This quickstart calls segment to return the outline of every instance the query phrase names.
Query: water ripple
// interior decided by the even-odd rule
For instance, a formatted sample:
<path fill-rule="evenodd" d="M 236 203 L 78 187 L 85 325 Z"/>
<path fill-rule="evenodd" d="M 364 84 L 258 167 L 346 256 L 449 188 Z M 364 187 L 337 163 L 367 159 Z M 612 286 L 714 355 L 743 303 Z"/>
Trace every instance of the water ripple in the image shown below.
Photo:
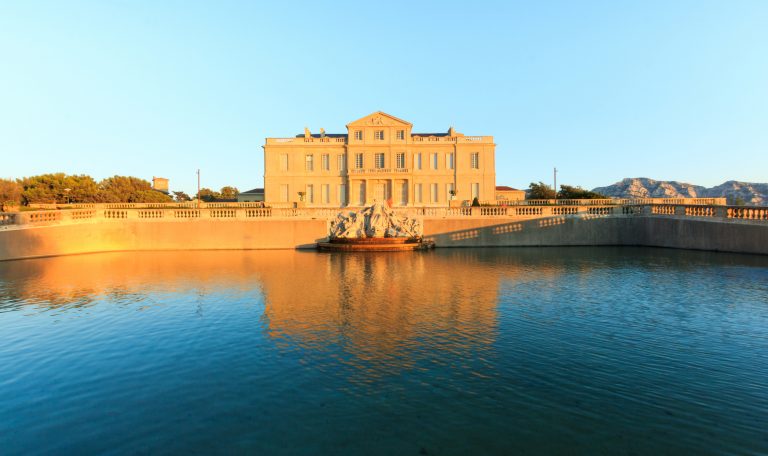
<path fill-rule="evenodd" d="M 753 256 L 632 248 L 440 250 L 416 255 L 336 255 L 301 252 L 183 252 L 106 254 L 0 263 L 0 446 L 3 454 L 58 453 L 117 453 L 420 454 L 600 453 L 659 454 L 768 454 L 768 258 Z"/>

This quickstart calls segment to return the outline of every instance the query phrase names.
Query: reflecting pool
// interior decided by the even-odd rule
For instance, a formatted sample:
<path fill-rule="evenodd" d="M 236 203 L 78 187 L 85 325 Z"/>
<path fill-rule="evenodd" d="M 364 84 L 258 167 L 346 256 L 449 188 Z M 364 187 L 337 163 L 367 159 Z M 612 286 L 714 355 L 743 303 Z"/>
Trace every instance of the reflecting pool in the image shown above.
<path fill-rule="evenodd" d="M 681 454 L 768 454 L 768 257 L 640 248 L 512 248 L 508 249 L 452 249 L 417 253 L 349 254 L 283 251 L 115 253 L 5 262 L 0 264 L 0 454 L 187 453 L 455 455 L 476 454 Z"/>

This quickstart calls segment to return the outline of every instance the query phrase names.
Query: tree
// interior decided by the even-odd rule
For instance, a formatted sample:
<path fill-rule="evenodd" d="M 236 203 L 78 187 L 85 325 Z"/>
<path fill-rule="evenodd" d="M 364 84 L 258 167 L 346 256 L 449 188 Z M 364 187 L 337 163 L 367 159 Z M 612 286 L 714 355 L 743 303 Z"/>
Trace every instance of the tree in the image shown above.
<path fill-rule="evenodd" d="M 236 187 L 228 186 L 224 186 L 226 187 L 222 187 L 219 193 L 220 199 L 236 199 L 239 192 L 237 188 Z"/>
<path fill-rule="evenodd" d="M 133 203 L 152 202 L 171 202 L 172 200 L 170 196 L 166 194 L 152 189 L 151 185 L 148 181 L 132 176 L 115 176 L 106 178 L 100 182 L 104 202 L 129 202 Z"/>
<path fill-rule="evenodd" d="M 560 185 L 561 190 L 558 193 L 558 198 L 563 199 L 604 199 L 608 198 L 607 196 L 591 191 L 586 190 L 578 186 Z"/>
<path fill-rule="evenodd" d="M 549 186 L 543 182 L 535 183 L 531 182 L 529 186 L 527 193 L 527 199 L 555 199 L 556 195 L 555 191 Z"/>
<path fill-rule="evenodd" d="M 0 205 L 4 203 L 20 203 L 22 198 L 22 189 L 21 185 L 17 182 L 13 180 L 7 179 L 0 179 Z"/>
<path fill-rule="evenodd" d="M 63 173 L 50 173 L 22 178 L 17 181 L 22 188 L 22 197 L 24 204 L 37 203 L 82 203 L 99 202 L 101 198 L 99 186 L 92 177 L 85 175 L 67 175 Z"/>
<path fill-rule="evenodd" d="M 200 188 L 198 196 L 202 201 L 208 202 L 212 202 L 220 198 L 220 194 L 208 188 Z"/>
<path fill-rule="evenodd" d="M 471 204 L 472 207 L 480 207 L 480 205 L 479 201 L 477 197 L 474 197 Z"/>
<path fill-rule="evenodd" d="M 191 197 L 189 195 L 182 191 L 175 191 L 171 193 L 173 193 L 175 201 L 178 202 L 184 202 L 191 201 Z"/>

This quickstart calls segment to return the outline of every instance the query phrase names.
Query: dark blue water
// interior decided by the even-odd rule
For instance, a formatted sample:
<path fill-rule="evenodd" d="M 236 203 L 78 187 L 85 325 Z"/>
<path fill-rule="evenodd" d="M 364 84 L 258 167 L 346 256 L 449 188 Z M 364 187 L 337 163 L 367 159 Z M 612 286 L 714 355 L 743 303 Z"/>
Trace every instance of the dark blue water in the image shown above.
<path fill-rule="evenodd" d="M 303 252 L 218 252 L 101 254 L 0 263 L 0 454 L 355 454 L 767 454 L 768 445 L 768 257 L 639 248 L 521 249 L 517 248 L 362 255 Z"/>

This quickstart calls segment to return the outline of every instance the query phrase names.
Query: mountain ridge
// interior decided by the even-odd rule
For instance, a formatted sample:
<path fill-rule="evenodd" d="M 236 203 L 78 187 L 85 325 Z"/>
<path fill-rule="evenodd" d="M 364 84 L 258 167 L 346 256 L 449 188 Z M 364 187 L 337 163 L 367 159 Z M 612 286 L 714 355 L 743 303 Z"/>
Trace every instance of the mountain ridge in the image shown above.
<path fill-rule="evenodd" d="M 592 191 L 611 197 L 621 198 L 726 198 L 728 204 L 738 204 L 761 205 L 768 204 L 768 183 L 755 183 L 730 180 L 716 186 L 708 188 L 703 186 L 676 181 L 664 181 L 641 177 L 635 178 L 625 178 L 620 181 L 608 186 L 594 188 Z"/>

